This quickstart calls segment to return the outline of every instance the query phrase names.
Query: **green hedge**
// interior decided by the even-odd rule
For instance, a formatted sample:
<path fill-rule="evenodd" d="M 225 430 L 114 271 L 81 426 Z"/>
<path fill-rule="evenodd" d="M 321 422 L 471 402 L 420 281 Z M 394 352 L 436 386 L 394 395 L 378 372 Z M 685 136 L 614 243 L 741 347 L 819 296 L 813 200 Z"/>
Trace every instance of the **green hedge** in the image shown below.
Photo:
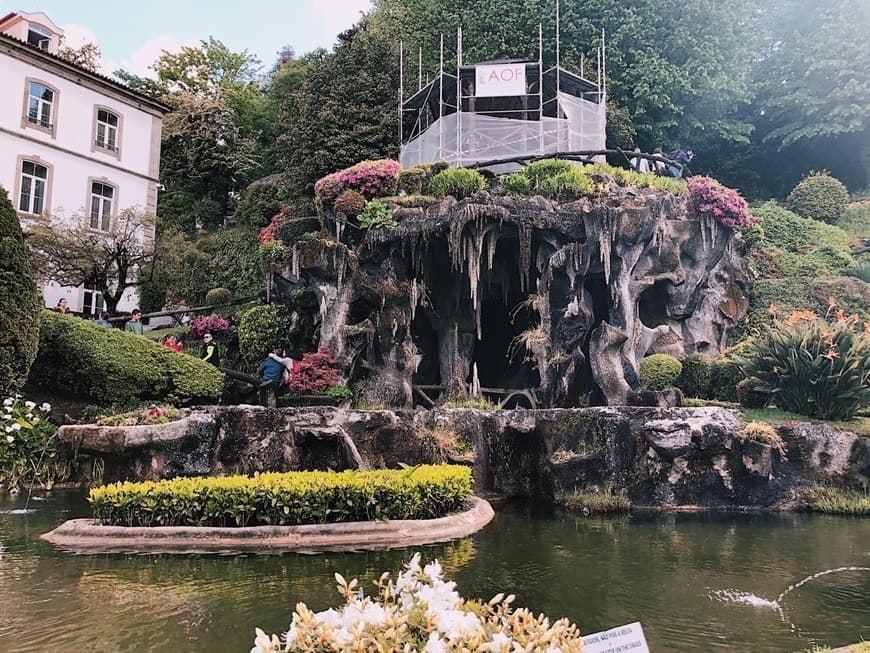
<path fill-rule="evenodd" d="M 659 391 L 672 386 L 679 376 L 682 370 L 682 364 L 673 356 L 666 354 L 653 354 L 642 359 L 639 365 L 639 371 L 641 384 L 644 389 Z"/>
<path fill-rule="evenodd" d="M 812 172 L 797 184 L 788 197 L 788 203 L 792 210 L 804 217 L 835 224 L 844 213 L 849 202 L 849 193 L 844 184 L 826 172 Z"/>
<path fill-rule="evenodd" d="M 241 526 L 314 524 L 395 519 L 428 519 L 440 517 L 460 509 L 471 492 L 470 468 L 464 466 L 436 465 L 399 470 L 268 473 L 250 477 L 181 478 L 167 481 L 136 483 L 124 482 L 91 489 L 89 498 L 97 521 L 103 524 L 127 526 Z"/>
<path fill-rule="evenodd" d="M 30 385 L 47 390 L 80 397 L 101 405 L 123 404 L 144 401 L 166 401 L 177 404 L 216 400 L 222 392 L 224 375 L 213 366 L 187 355 L 174 352 L 144 337 L 97 325 L 75 317 L 47 311 L 42 311 L 42 327 L 40 332 L 39 349 L 28 380 Z"/>
<path fill-rule="evenodd" d="M 39 328 L 39 311 L 40 304 L 30 255 L 25 244 L 18 217 L 4 188 L 0 185 L 0 400 L 15 393 L 23 386 L 36 352 Z"/>

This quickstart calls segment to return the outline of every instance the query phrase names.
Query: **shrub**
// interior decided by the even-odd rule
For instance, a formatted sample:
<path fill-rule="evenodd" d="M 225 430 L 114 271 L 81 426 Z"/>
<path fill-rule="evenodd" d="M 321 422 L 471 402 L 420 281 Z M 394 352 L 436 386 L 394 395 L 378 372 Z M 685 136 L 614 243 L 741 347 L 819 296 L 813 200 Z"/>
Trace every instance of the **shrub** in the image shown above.
<path fill-rule="evenodd" d="M 523 169 L 522 174 L 529 179 L 534 190 L 541 190 L 544 182 L 549 179 L 572 169 L 577 170 L 577 166 L 566 160 L 553 159 L 532 162 Z"/>
<path fill-rule="evenodd" d="M 377 582 L 377 596 L 364 598 L 356 580 L 349 583 L 337 573 L 338 589 L 345 599 L 345 607 L 314 613 L 303 603 L 298 603 L 283 644 L 276 635 L 268 636 L 258 627 L 252 653 L 277 653 L 281 651 L 422 651 L 429 653 L 452 651 L 537 651 L 579 653 L 584 646 L 578 627 L 564 619 L 552 622 L 542 614 L 537 616 L 525 608 L 511 611 L 512 597 L 501 593 L 489 601 L 464 600 L 455 590 L 455 584 L 442 581 L 442 567 L 436 560 L 421 569 L 419 552 L 394 583 L 385 572 Z"/>
<path fill-rule="evenodd" d="M 360 193 L 353 190 L 344 190 L 336 199 L 334 205 L 334 211 L 337 213 L 342 213 L 348 216 L 354 217 L 363 211 L 366 205 L 366 198 Z"/>
<path fill-rule="evenodd" d="M 342 384 L 338 384 L 327 389 L 324 393 L 327 397 L 340 402 L 346 402 L 353 399 L 353 391 L 346 385 Z"/>
<path fill-rule="evenodd" d="M 337 197 L 345 190 L 354 190 L 359 192 L 369 199 L 375 197 L 394 194 L 396 191 L 397 177 L 402 166 L 396 161 L 388 159 L 364 161 L 341 171 L 326 176 L 315 182 L 315 198 L 318 206 L 323 207 L 331 206 Z"/>
<path fill-rule="evenodd" d="M 773 202 L 767 202 L 753 210 L 754 214 L 762 219 L 764 227 L 764 240 L 787 251 L 804 254 L 825 246 L 837 252 L 840 259 L 848 259 L 854 239 L 853 235 L 837 227 L 802 217 L 793 212 L 779 206 Z"/>
<path fill-rule="evenodd" d="M 345 471 L 340 473 L 316 471 L 260 474 L 251 478 L 242 476 L 189 478 L 139 483 L 124 482 L 91 489 L 89 497 L 95 520 L 103 524 L 130 526 L 240 526 L 313 524 L 394 519 L 427 519 L 439 517 L 460 509 L 471 492 L 470 469 L 459 465 L 420 466 L 410 470 Z"/>
<path fill-rule="evenodd" d="M 328 349 L 322 348 L 317 352 L 304 354 L 302 360 L 294 364 L 289 388 L 291 392 L 302 394 L 313 394 L 326 392 L 332 387 L 339 383 L 340 379 L 337 369 L 337 362 L 330 353 Z"/>
<path fill-rule="evenodd" d="M 67 476 L 69 469 L 57 461 L 56 436 L 57 427 L 49 421 L 48 415 L 52 407 L 47 402 L 38 407 L 33 401 L 24 401 L 18 395 L 4 399 L 0 412 L 0 487 L 12 488 L 24 482 L 31 482 L 50 489 L 56 479 Z"/>
<path fill-rule="evenodd" d="M 788 315 L 797 310 L 809 310 L 821 315 L 827 312 L 830 298 L 836 298 L 837 305 L 848 314 L 857 313 L 862 320 L 870 320 L 870 286 L 856 278 L 838 276 L 815 279 L 801 278 L 760 280 L 755 283 L 750 301 L 749 321 L 747 327 L 751 334 L 763 333 L 766 327 L 773 323 L 774 317 L 771 308 L 779 315 Z"/>
<path fill-rule="evenodd" d="M 166 401 L 177 405 L 217 399 L 222 392 L 224 376 L 217 368 L 196 358 L 171 351 L 156 342 L 116 329 L 108 329 L 77 318 L 43 310 L 39 349 L 29 381 L 35 387 L 84 398 L 101 405 L 124 404 L 133 401 Z"/>
<path fill-rule="evenodd" d="M 224 336 L 230 330 L 230 322 L 218 314 L 210 314 L 212 315 L 198 317 L 191 320 L 188 326 L 189 332 L 198 339 L 210 332 L 214 337 Z"/>
<path fill-rule="evenodd" d="M 486 181 L 482 174 L 476 170 L 464 168 L 446 169 L 432 177 L 430 184 L 430 189 L 433 194 L 439 197 L 452 196 L 458 199 L 463 199 L 483 190 L 486 186 Z"/>
<path fill-rule="evenodd" d="M 857 261 L 853 266 L 843 269 L 842 274 L 845 276 L 853 277 L 861 280 L 866 283 L 870 283 L 870 260 Z"/>
<path fill-rule="evenodd" d="M 418 167 L 413 167 L 408 169 L 402 170 L 398 173 L 397 180 L 397 191 L 401 194 L 412 195 L 423 193 L 423 185 L 427 177 L 427 173 L 425 169 Z"/>
<path fill-rule="evenodd" d="M 726 187 L 710 177 L 694 176 L 687 180 L 690 198 L 696 211 L 700 214 L 716 220 L 720 223 L 730 228 L 747 227 L 760 222 L 757 217 L 753 216 L 744 198 L 735 190 Z"/>
<path fill-rule="evenodd" d="M 261 227 L 267 224 L 273 216 L 277 214 L 283 206 L 292 204 L 296 199 L 291 191 L 287 181 L 282 175 L 274 175 L 265 179 L 253 182 L 243 192 L 237 206 L 235 217 L 236 222 L 255 227 Z"/>
<path fill-rule="evenodd" d="M 575 492 L 565 500 L 565 505 L 566 509 L 574 512 L 581 512 L 585 514 L 596 514 L 629 512 L 631 505 L 631 501 L 625 496 L 613 494 L 609 489 L 607 491 L 599 493 Z"/>
<path fill-rule="evenodd" d="M 653 354 L 642 359 L 639 368 L 640 380 L 643 388 L 650 390 L 662 390 L 667 387 L 672 386 L 682 371 L 682 364 L 675 358 L 667 354 Z"/>
<path fill-rule="evenodd" d="M 18 217 L 4 189 L 0 185 L 0 398 L 13 394 L 23 386 L 37 351 L 39 328 L 39 309 L 40 303 L 30 256 L 25 244 Z"/>
<path fill-rule="evenodd" d="M 708 358 L 699 354 L 693 354 L 686 357 L 682 362 L 682 369 L 679 376 L 675 381 L 675 385 L 682 390 L 683 394 L 687 397 L 702 398 L 708 398 L 710 393 L 711 373 L 710 362 Z"/>
<path fill-rule="evenodd" d="M 833 321 L 829 322 L 810 311 L 796 311 L 786 318 L 775 322 L 764 337 L 759 338 L 751 345 L 744 359 L 744 371 L 759 378 L 777 406 L 788 411 L 828 420 L 849 419 L 861 408 L 870 402 L 870 329 L 861 323 L 857 315 L 846 317 L 842 310 L 836 310 Z"/>
<path fill-rule="evenodd" d="M 570 168 L 556 175 L 543 180 L 540 186 L 540 190 L 545 196 L 564 201 L 568 201 L 595 194 L 596 184 L 580 169 L 571 165 Z"/>
<path fill-rule="evenodd" d="M 505 175 L 499 179 L 501 185 L 504 190 L 510 193 L 518 195 L 525 195 L 529 193 L 533 184 L 527 175 L 518 172 Z"/>
<path fill-rule="evenodd" d="M 377 200 L 372 200 L 366 204 L 362 212 L 357 216 L 357 220 L 361 228 L 368 230 L 382 228 L 393 229 L 398 225 L 393 217 L 392 210 L 385 204 Z"/>
<path fill-rule="evenodd" d="M 238 330 L 239 344 L 241 357 L 250 364 L 257 363 L 266 357 L 268 353 L 282 344 L 286 338 L 288 326 L 286 316 L 281 308 L 271 305 L 263 305 L 253 306 L 241 315 Z"/>
<path fill-rule="evenodd" d="M 229 289 L 223 288 L 213 288 L 206 293 L 205 300 L 206 305 L 211 306 L 220 305 L 224 305 L 232 300 L 232 293 Z"/>
<path fill-rule="evenodd" d="M 831 176 L 825 171 L 812 172 L 798 183 L 788 196 L 787 201 L 790 208 L 803 217 L 830 223 L 836 223 L 844 213 L 849 202 L 849 193 L 845 186 L 837 179 Z"/>
<path fill-rule="evenodd" d="M 767 404 L 770 398 L 770 394 L 759 389 L 764 385 L 758 377 L 752 376 L 740 381 L 736 387 L 736 391 L 738 402 L 743 408 L 764 408 Z"/>
<path fill-rule="evenodd" d="M 737 385 L 746 377 L 741 368 L 742 357 L 747 353 L 751 340 L 746 340 L 726 350 L 710 361 L 710 395 L 712 399 L 724 402 L 736 403 L 738 399 L 737 394 Z"/>
<path fill-rule="evenodd" d="M 303 238 L 304 234 L 320 230 L 321 224 L 319 218 L 313 217 L 305 217 L 301 218 L 292 218 L 285 221 L 278 227 L 277 234 L 279 240 L 286 245 L 290 245 Z"/>

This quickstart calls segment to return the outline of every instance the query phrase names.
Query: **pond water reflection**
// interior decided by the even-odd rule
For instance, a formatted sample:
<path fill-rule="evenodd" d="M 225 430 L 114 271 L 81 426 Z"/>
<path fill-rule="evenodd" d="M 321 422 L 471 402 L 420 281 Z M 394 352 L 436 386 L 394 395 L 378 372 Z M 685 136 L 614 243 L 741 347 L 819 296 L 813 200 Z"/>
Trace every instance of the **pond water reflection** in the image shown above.
<path fill-rule="evenodd" d="M 463 596 L 487 598 L 503 590 L 517 594 L 517 603 L 554 617 L 568 616 L 586 633 L 641 620 L 652 651 L 797 651 L 818 643 L 838 645 L 870 638 L 870 571 L 841 571 L 816 578 L 784 596 L 781 612 L 768 604 L 791 585 L 812 574 L 844 566 L 870 567 L 870 520 L 801 514 L 636 514 L 629 517 L 585 519 L 542 506 L 514 503 L 496 507 L 496 520 L 473 537 L 453 543 L 423 548 L 424 559 L 437 557 Z M 25 505 L 25 497 L 0 496 L 0 651 L 88 651 L 96 653 L 163 651 L 249 651 L 255 625 L 275 633 L 286 629 L 295 603 L 301 601 L 318 610 L 338 603 L 332 573 L 359 578 L 365 588 L 384 570 L 396 571 L 413 554 L 409 550 L 311 555 L 252 556 L 71 555 L 57 552 L 38 537 L 63 520 L 90 514 L 82 492 L 57 492 Z M 732 599 L 746 595 L 765 600 L 753 605 Z"/>

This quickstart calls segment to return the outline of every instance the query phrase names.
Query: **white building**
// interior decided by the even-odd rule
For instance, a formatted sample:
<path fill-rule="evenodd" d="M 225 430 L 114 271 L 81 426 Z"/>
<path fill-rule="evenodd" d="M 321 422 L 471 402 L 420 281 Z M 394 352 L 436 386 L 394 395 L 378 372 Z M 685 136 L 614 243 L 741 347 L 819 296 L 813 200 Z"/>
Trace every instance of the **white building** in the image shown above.
<path fill-rule="evenodd" d="M 120 211 L 133 207 L 156 213 L 162 117 L 169 108 L 113 80 L 66 61 L 56 55 L 63 32 L 45 14 L 17 12 L 0 17 L 0 83 L 5 99 L 0 104 L 0 184 L 6 189 L 24 227 L 42 223 L 56 227 L 79 224 L 98 232 L 109 230 Z M 102 308 L 102 297 L 94 289 L 62 287 L 50 281 L 43 286 L 45 304 L 53 308 L 61 298 L 67 298 L 71 311 L 92 314 Z M 119 310 L 131 310 L 139 301 L 131 288 L 119 304 Z M 143 237 L 154 240 L 154 224 Z"/>

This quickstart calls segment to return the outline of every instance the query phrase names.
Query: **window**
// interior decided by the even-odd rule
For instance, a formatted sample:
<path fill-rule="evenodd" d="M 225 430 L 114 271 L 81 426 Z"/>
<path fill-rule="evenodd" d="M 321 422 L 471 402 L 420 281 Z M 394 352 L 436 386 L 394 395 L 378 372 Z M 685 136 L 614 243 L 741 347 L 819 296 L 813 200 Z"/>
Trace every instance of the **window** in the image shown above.
<path fill-rule="evenodd" d="M 42 214 L 45 209 L 45 203 L 48 178 L 48 167 L 31 161 L 22 161 L 18 210 L 23 212 L 35 214 Z"/>
<path fill-rule="evenodd" d="M 27 114 L 27 121 L 32 124 L 50 130 L 53 128 L 51 121 L 52 108 L 55 98 L 55 93 L 53 90 L 39 82 L 31 81 L 29 83 Z"/>
<path fill-rule="evenodd" d="M 40 49 L 48 51 L 50 48 L 52 33 L 48 30 L 41 26 L 36 24 L 30 23 L 28 29 L 28 33 L 27 42 L 32 45 Z"/>
<path fill-rule="evenodd" d="M 95 181 L 91 183 L 90 203 L 90 228 L 103 231 L 109 231 L 111 226 L 112 209 L 115 189 L 110 185 L 100 182 Z"/>
<path fill-rule="evenodd" d="M 97 315 L 104 310 L 105 305 L 102 293 L 93 285 L 85 285 L 83 293 L 82 313 L 86 315 Z"/>
<path fill-rule="evenodd" d="M 97 113 L 95 147 L 102 148 L 114 153 L 118 151 L 118 140 L 119 116 L 105 109 L 98 109 Z"/>

